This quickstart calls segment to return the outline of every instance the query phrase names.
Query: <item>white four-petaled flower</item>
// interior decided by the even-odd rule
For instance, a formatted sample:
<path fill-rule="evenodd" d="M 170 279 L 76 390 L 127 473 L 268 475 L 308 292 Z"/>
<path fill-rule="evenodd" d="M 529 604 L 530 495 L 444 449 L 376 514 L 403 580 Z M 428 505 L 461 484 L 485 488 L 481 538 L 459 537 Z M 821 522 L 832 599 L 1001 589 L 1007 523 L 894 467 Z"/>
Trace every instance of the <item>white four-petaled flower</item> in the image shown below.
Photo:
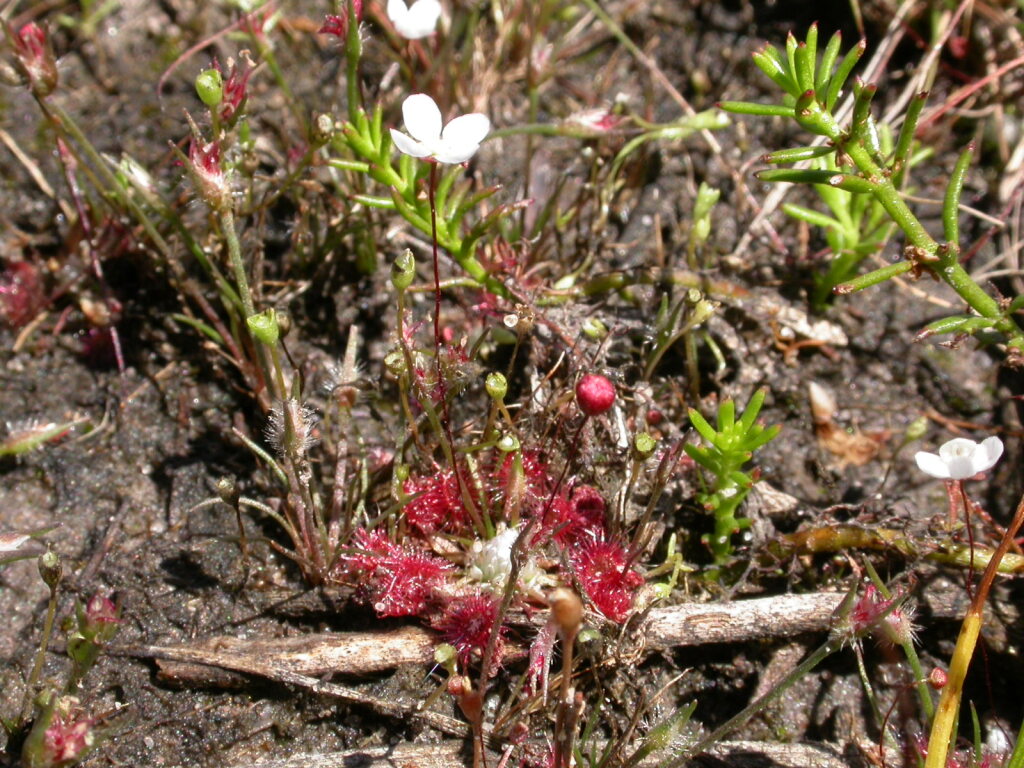
<path fill-rule="evenodd" d="M 388 0 L 386 11 L 389 18 L 399 35 L 410 40 L 420 39 L 431 35 L 435 29 L 442 10 L 438 0 L 414 0 L 411 6 L 407 6 L 405 0 Z"/>
<path fill-rule="evenodd" d="M 955 438 L 945 443 L 938 449 L 938 453 L 918 452 L 914 456 L 919 468 L 928 475 L 939 479 L 958 480 L 968 479 L 993 467 L 1003 453 L 1003 443 L 997 436 L 992 436 L 979 443 L 963 438 Z"/>
<path fill-rule="evenodd" d="M 441 163 L 457 164 L 465 162 L 474 154 L 490 129 L 490 122 L 486 115 L 474 113 L 456 117 L 442 128 L 442 118 L 439 108 L 430 96 L 423 94 L 414 94 L 405 99 L 402 108 L 405 125 L 409 135 L 393 129 L 389 130 L 393 141 L 400 151 L 414 157 L 431 159 Z"/>

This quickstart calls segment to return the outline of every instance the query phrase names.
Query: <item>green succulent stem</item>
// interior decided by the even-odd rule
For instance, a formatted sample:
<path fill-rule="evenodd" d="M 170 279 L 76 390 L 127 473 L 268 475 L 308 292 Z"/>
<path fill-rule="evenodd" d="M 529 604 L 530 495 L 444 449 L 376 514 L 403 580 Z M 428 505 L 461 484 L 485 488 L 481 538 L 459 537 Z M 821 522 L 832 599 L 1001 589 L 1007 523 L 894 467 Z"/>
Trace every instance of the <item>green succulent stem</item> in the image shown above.
<path fill-rule="evenodd" d="M 790 116 L 805 129 L 826 138 L 836 154 L 836 167 L 853 165 L 857 174 L 817 170 L 763 171 L 757 175 L 764 180 L 822 184 L 851 192 L 870 194 L 905 236 L 904 262 L 834 286 L 835 293 L 848 293 L 912 270 L 928 270 L 948 284 L 978 315 L 991 321 L 989 326 L 1006 336 L 1008 347 L 1019 356 L 1024 349 L 1024 331 L 1005 308 L 971 277 L 960 263 L 959 200 L 973 153 L 970 146 L 958 158 L 947 188 L 942 211 L 944 244 L 931 236 L 900 195 L 912 155 L 914 129 L 921 114 L 926 94 L 922 92 L 912 99 L 891 159 L 887 159 L 880 133 L 871 114 L 871 101 L 877 90 L 873 84 L 854 83 L 854 112 L 848 128 L 841 125 L 832 112 L 848 78 L 866 48 L 863 40 L 839 61 L 836 37 L 830 40 L 819 67 L 815 69 L 817 29 L 812 26 L 803 44 L 791 35 L 787 38 L 785 54 L 768 44 L 753 56 L 756 65 L 787 94 L 786 104 L 766 105 L 742 102 L 723 102 L 719 107 L 738 113 L 765 116 Z M 823 156 L 804 148 L 766 155 L 765 162 L 788 162 Z"/>

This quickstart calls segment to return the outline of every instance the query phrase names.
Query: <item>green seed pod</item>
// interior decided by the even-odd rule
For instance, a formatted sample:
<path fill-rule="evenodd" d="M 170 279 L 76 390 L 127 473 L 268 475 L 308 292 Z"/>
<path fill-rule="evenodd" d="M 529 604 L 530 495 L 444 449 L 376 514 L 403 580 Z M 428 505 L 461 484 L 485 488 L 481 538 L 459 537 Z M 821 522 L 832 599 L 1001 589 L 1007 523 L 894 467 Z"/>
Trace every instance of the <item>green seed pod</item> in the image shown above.
<path fill-rule="evenodd" d="M 49 549 L 48 551 L 40 556 L 38 562 L 38 567 L 40 575 L 44 582 L 50 590 L 55 590 L 60 581 L 62 576 L 62 566 L 58 555 Z"/>
<path fill-rule="evenodd" d="M 268 346 L 273 346 L 279 340 L 280 332 L 275 311 L 271 308 L 262 313 L 247 317 L 247 325 L 254 338 Z"/>
<path fill-rule="evenodd" d="M 448 643 L 441 643 L 435 648 L 434 655 L 435 663 L 442 666 L 451 673 L 454 674 L 455 665 L 455 661 L 457 654 L 455 647 Z"/>
<path fill-rule="evenodd" d="M 922 438 L 926 432 L 929 422 L 927 417 L 921 416 L 916 419 L 908 425 L 905 434 L 905 441 L 908 443 Z"/>
<path fill-rule="evenodd" d="M 636 435 L 634 439 L 634 448 L 639 458 L 647 458 L 653 452 L 657 445 L 657 440 L 648 433 L 642 432 Z"/>
<path fill-rule="evenodd" d="M 387 353 L 384 359 L 384 365 L 391 374 L 397 377 L 403 376 L 406 372 L 406 360 L 401 350 L 396 348 Z"/>
<path fill-rule="evenodd" d="M 485 388 L 489 396 L 496 401 L 503 401 L 507 393 L 507 381 L 505 376 L 500 373 L 496 372 L 487 375 L 485 382 Z"/>
<path fill-rule="evenodd" d="M 404 483 L 408 478 L 410 474 L 410 469 L 409 465 L 402 463 L 394 465 L 394 478 L 399 483 Z"/>
<path fill-rule="evenodd" d="M 505 434 L 497 441 L 496 446 L 499 450 L 505 453 L 511 453 L 519 450 L 521 446 L 520 442 L 516 436 L 511 434 Z"/>
<path fill-rule="evenodd" d="M 397 291 L 402 293 L 410 287 L 415 278 L 415 260 L 411 250 L 407 248 L 403 253 L 398 256 L 392 266 L 391 275 L 391 281 Z"/>
<path fill-rule="evenodd" d="M 316 115 L 313 123 L 312 142 L 315 147 L 321 147 L 327 144 L 333 136 L 334 132 L 334 121 L 331 115 L 324 113 Z"/>
<path fill-rule="evenodd" d="M 223 98 L 223 81 L 221 73 L 215 69 L 205 69 L 195 78 L 195 89 L 200 99 L 208 108 L 213 109 L 217 107 L 221 102 Z"/>
<path fill-rule="evenodd" d="M 601 320 L 595 317 L 589 317 L 583 321 L 581 329 L 584 335 L 595 341 L 602 341 L 608 334 L 608 328 Z"/>

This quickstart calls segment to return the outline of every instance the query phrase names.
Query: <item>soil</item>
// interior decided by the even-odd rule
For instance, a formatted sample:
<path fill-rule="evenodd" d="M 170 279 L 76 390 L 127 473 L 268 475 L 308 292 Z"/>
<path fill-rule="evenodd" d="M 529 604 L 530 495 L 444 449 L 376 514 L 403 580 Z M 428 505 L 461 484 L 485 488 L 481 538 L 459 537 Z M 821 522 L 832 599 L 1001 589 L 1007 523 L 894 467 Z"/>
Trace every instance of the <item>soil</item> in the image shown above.
<path fill-rule="evenodd" d="M 105 280 L 96 280 L 81 224 L 46 122 L 25 88 L 0 93 L 0 127 L 29 160 L 3 152 L 2 262 L 39 264 L 48 294 L 29 326 L 1 328 L 0 420 L 10 426 L 79 419 L 71 433 L 24 455 L 0 459 L 0 532 L 54 528 L 43 539 L 63 562 L 58 622 L 96 592 L 117 596 L 119 631 L 79 692 L 101 740 L 81 765 L 196 766 L 283 765 L 296 754 L 307 764 L 356 765 L 351 750 L 387 748 L 410 764 L 456 764 L 471 754 L 470 743 L 443 724 L 466 720 L 446 693 L 431 701 L 434 722 L 416 710 L 442 682 L 429 660 L 387 662 L 354 675 L 319 668 L 288 679 L 271 658 L 176 669 L 168 647 L 223 652 L 229 643 L 398 630 L 413 622 L 379 618 L 343 584 L 312 590 L 280 548 L 286 539 L 269 516 L 210 502 L 225 477 L 247 496 L 273 499 L 270 475 L 236 435 L 261 440 L 266 420 L 238 369 L 200 334 L 173 319 L 184 299 L 142 231 L 109 211 L 79 174 Z M 916 597 L 918 646 L 925 671 L 948 663 L 959 625 L 965 570 L 887 549 L 781 554 L 772 545 L 793 532 L 832 527 L 899 531 L 926 551 L 935 546 L 948 509 L 944 487 L 916 471 L 911 454 L 956 436 L 1001 435 L 1007 448 L 1001 464 L 969 490 L 997 523 L 1007 523 L 1022 492 L 1020 379 L 999 350 L 968 340 L 951 348 L 913 337 L 928 322 L 960 307 L 954 294 L 937 282 L 903 280 L 838 300 L 821 313 L 810 309 L 807 296 L 825 241 L 776 210 L 756 228 L 757 209 L 772 189 L 749 174 L 761 154 L 802 140 L 782 121 L 737 117 L 712 136 L 649 142 L 628 160 L 622 187 L 601 206 L 592 175 L 608 165 L 626 138 L 505 138 L 483 145 L 471 172 L 486 183 L 502 183 L 495 201 L 577 199 L 582 214 L 536 241 L 527 293 L 587 262 L 590 276 L 683 264 L 696 189 L 701 180 L 721 190 L 701 282 L 718 305 L 701 343 L 699 399 L 693 399 L 682 343 L 674 346 L 644 382 L 641 350 L 665 290 L 659 282 L 568 304 L 533 307 L 539 320 L 523 340 L 511 386 L 516 398 L 568 387 L 555 367 L 563 354 L 612 376 L 636 417 L 645 398 L 664 414 L 656 429 L 664 444 L 692 435 L 685 410 L 768 389 L 762 420 L 783 428 L 754 458 L 760 478 L 743 511 L 755 522 L 726 569 L 714 569 L 700 538 L 712 525 L 698 505 L 693 473 L 673 478 L 655 512 L 661 531 L 678 531 L 684 558 L 696 568 L 660 606 L 842 592 L 855 582 L 865 559 Z M 722 99 L 758 101 L 774 96 L 748 54 L 818 20 L 823 37 L 837 29 L 856 40 L 856 24 L 844 2 L 827 11 L 799 2 L 616 2 L 602 4 L 659 70 L 654 74 L 576 3 L 553 3 L 586 25 L 566 33 L 563 66 L 539 91 L 538 114 L 528 118 L 522 72 L 496 73 L 467 52 L 467 80 L 446 87 L 454 104 L 488 111 L 497 127 L 555 120 L 620 99 L 648 121 L 668 123 L 682 116 L 662 77 L 700 111 Z M 133 156 L 183 201 L 180 215 L 198 232 L 212 232 L 168 146 L 189 135 L 181 110 L 201 114 L 189 80 L 216 55 L 223 63 L 252 43 L 225 31 L 237 18 L 224 4 L 129 1 L 86 29 L 77 4 L 23 9 L 14 24 L 46 19 L 60 58 L 57 100 L 104 153 Z M 406 244 L 423 254 L 425 241 L 390 213 L 379 213 L 378 269 L 359 271 L 360 247 L 348 232 L 337 237 L 327 175 L 316 169 L 306 210 L 289 193 L 244 224 L 243 248 L 259 264 L 264 298 L 291 316 L 290 354 L 311 382 L 342 356 L 350 327 L 359 329 L 360 397 L 354 411 L 366 452 L 393 450 L 401 417 L 383 359 L 394 343 L 396 312 L 386 264 Z M 642 709 L 641 732 L 691 700 L 698 702 L 690 732 L 719 725 L 773 685 L 826 637 L 828 623 L 713 641 L 644 650 L 645 611 L 620 627 L 587 614 L 603 638 L 581 646 L 586 721 L 601 700 L 595 740 L 615 739 Z M 731 738 L 756 745 L 701 758 L 703 765 L 866 765 L 879 731 L 850 649 L 835 654 Z M 345 56 L 317 30 L 325 4 L 279 2 L 280 21 L 270 38 L 303 112 L 342 112 Z M 1014 682 L 1020 675 L 1019 587 L 1000 580 L 967 691 L 987 731 L 1015 730 L 1023 715 Z M 0 569 L 1 716 L 16 721 L 40 640 L 48 593 L 31 559 Z M 262 178 L 283 179 L 301 133 L 265 66 L 252 77 L 249 103 Z M 909 743 L 921 724 L 907 702 L 907 671 L 899 653 L 866 639 L 859 649 L 880 701 Z M 1014 33 L 982 16 L 968 34 L 966 57 L 943 56 L 931 103 L 985 73 L 985 40 L 1004 62 Z M 607 493 L 618 487 L 629 466 L 619 423 L 602 417 L 589 426 L 582 443 L 594 458 L 578 475 Z M 935 158 L 914 173 L 919 195 L 938 197 L 961 144 L 993 123 L 967 117 L 939 124 L 927 137 Z M 397 125 L 401 92 L 377 16 L 364 20 L 366 92 L 389 103 L 388 120 Z M 900 93 L 923 53 L 914 41 L 928 35 L 927 12 L 913 15 L 880 83 L 878 112 Z M 1003 169 L 998 151 L 987 147 L 969 174 L 964 202 L 998 217 L 1007 210 L 997 191 Z M 473 329 L 479 291 L 446 292 L 445 322 Z M 894 11 L 885 2 L 861 3 L 869 52 L 882 41 Z M 833 393 L 832 444 L 811 415 L 810 383 Z M 88 308 L 97 302 L 111 308 L 124 362 L 120 366 Z M 456 424 L 482 417 L 483 388 L 473 383 L 452 409 Z M 45 659 L 44 681 L 68 674 L 60 629 Z M 599 318 L 613 333 L 603 345 L 577 336 L 584 318 Z M 511 657 L 492 686 L 506 696 L 526 665 Z M 521 423 L 541 435 L 554 410 L 526 405 Z M 1007 242 L 996 235 L 976 253 L 971 269 L 983 270 Z M 17 765 L 24 730 L 0 735 L 7 765 Z M 532 740 L 551 739 L 553 721 L 526 716 Z M 309 680 L 336 683 L 366 700 L 316 691 Z M 906 431 L 921 416 L 929 420 L 922 442 L 905 445 Z M 516 639 L 527 646 L 540 616 L 521 617 Z M 789 745 L 827 745 L 827 753 L 767 754 Z M 665 559 L 665 536 L 653 540 L 644 569 Z M 969 217 L 963 241 L 974 242 L 990 225 Z M 499 347 L 483 362 L 499 370 L 512 353 Z M 551 438 L 566 451 L 573 432 L 564 425 Z M 370 498 L 386 501 L 388 479 L 381 474 Z M 787 199 L 814 206 L 811 192 L 794 188 Z M 978 524 L 978 545 L 991 545 L 993 528 Z M 938 229 L 937 208 L 922 206 L 927 226 Z M 428 319 L 433 295 L 425 293 L 415 309 Z M 474 2 L 451 2 L 448 14 L 467 14 Z M 999 98 L 987 93 L 975 108 L 993 109 Z M 1014 296 L 1021 287 L 1005 279 L 995 287 Z M 524 310 L 507 301 L 493 317 Z M 475 89 L 472 73 L 497 79 Z M 899 237 L 879 257 L 897 258 Z"/>

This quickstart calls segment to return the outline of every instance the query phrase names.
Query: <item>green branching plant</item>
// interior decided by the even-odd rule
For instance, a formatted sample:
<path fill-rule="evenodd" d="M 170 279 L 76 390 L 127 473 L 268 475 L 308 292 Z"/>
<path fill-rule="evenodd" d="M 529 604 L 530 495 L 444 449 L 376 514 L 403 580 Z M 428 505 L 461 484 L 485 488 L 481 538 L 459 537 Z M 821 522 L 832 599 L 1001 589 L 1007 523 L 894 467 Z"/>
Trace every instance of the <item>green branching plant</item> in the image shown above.
<path fill-rule="evenodd" d="M 1016 366 L 1024 363 L 1024 331 L 1012 315 L 1020 309 L 1021 300 L 1007 301 L 987 293 L 960 264 L 959 204 L 964 180 L 973 155 L 973 144 L 963 151 L 954 168 L 947 187 L 942 211 L 943 229 L 941 242 L 930 234 L 904 200 L 901 191 L 911 160 L 914 134 L 927 94 L 921 93 L 911 101 L 892 152 L 885 154 L 871 106 L 878 87 L 854 80 L 852 117 L 841 123 L 836 110 L 847 81 L 867 45 L 862 41 L 840 58 L 841 36 L 836 32 L 818 58 L 818 29 L 814 24 L 803 42 L 790 35 L 783 51 L 768 43 L 753 56 L 757 66 L 783 91 L 782 103 L 723 102 L 719 106 L 728 111 L 759 116 L 790 118 L 806 130 L 825 139 L 827 143 L 772 152 L 766 159 L 772 163 L 791 163 L 833 156 L 835 169 L 776 169 L 759 172 L 758 177 L 764 181 L 819 184 L 847 192 L 871 195 L 906 237 L 901 261 L 836 285 L 833 292 L 844 295 L 878 284 L 899 275 L 929 273 L 949 284 L 972 312 L 950 316 L 927 326 L 922 336 L 942 333 L 973 334 L 983 331 L 995 332 L 1005 341 L 1008 361 Z"/>
<path fill-rule="evenodd" d="M 827 305 L 837 286 L 856 277 L 863 260 L 872 254 L 880 252 L 887 245 L 897 228 L 875 195 L 841 189 L 830 185 L 816 184 L 812 186 L 828 210 L 828 214 L 793 203 L 783 203 L 782 210 L 792 217 L 822 229 L 831 257 L 826 272 L 814 274 L 814 288 L 811 297 L 812 305 L 820 311 Z M 834 152 L 810 161 L 814 169 L 840 173 Z M 893 150 L 891 129 L 881 124 L 878 128 L 880 146 L 884 156 L 890 156 Z M 932 153 L 926 149 L 912 154 L 908 161 L 911 168 Z M 766 161 L 773 161 L 773 155 L 765 155 Z"/>
<path fill-rule="evenodd" d="M 704 293 L 694 286 L 685 291 L 685 296 L 670 307 L 669 295 L 663 293 L 654 324 L 655 328 L 654 342 L 644 368 L 644 377 L 649 380 L 665 353 L 679 340 L 683 341 L 687 376 L 691 394 L 695 400 L 700 398 L 696 331 L 707 322 L 719 305 L 705 297 Z M 689 268 L 695 272 L 706 267 L 706 263 L 698 264 L 698 254 L 703 252 L 711 231 L 711 214 L 720 197 L 720 191 L 702 182 L 697 192 L 687 246 L 687 263 Z"/>
<path fill-rule="evenodd" d="M 750 526 L 750 519 L 737 517 L 737 512 L 756 480 L 756 475 L 742 471 L 742 467 L 752 458 L 753 452 L 773 439 L 780 431 L 780 426 L 765 427 L 756 421 L 766 395 L 766 390 L 762 389 L 753 395 L 741 417 L 736 420 L 735 403 L 730 399 L 723 401 L 718 408 L 717 424 L 714 428 L 696 409 L 690 409 L 689 416 L 694 427 L 707 442 L 707 446 L 687 444 L 683 447 L 689 456 L 709 473 L 704 491 L 697 498 L 714 517 L 714 532 L 702 538 L 712 551 L 716 563 L 724 563 L 732 553 L 732 536 Z"/>

